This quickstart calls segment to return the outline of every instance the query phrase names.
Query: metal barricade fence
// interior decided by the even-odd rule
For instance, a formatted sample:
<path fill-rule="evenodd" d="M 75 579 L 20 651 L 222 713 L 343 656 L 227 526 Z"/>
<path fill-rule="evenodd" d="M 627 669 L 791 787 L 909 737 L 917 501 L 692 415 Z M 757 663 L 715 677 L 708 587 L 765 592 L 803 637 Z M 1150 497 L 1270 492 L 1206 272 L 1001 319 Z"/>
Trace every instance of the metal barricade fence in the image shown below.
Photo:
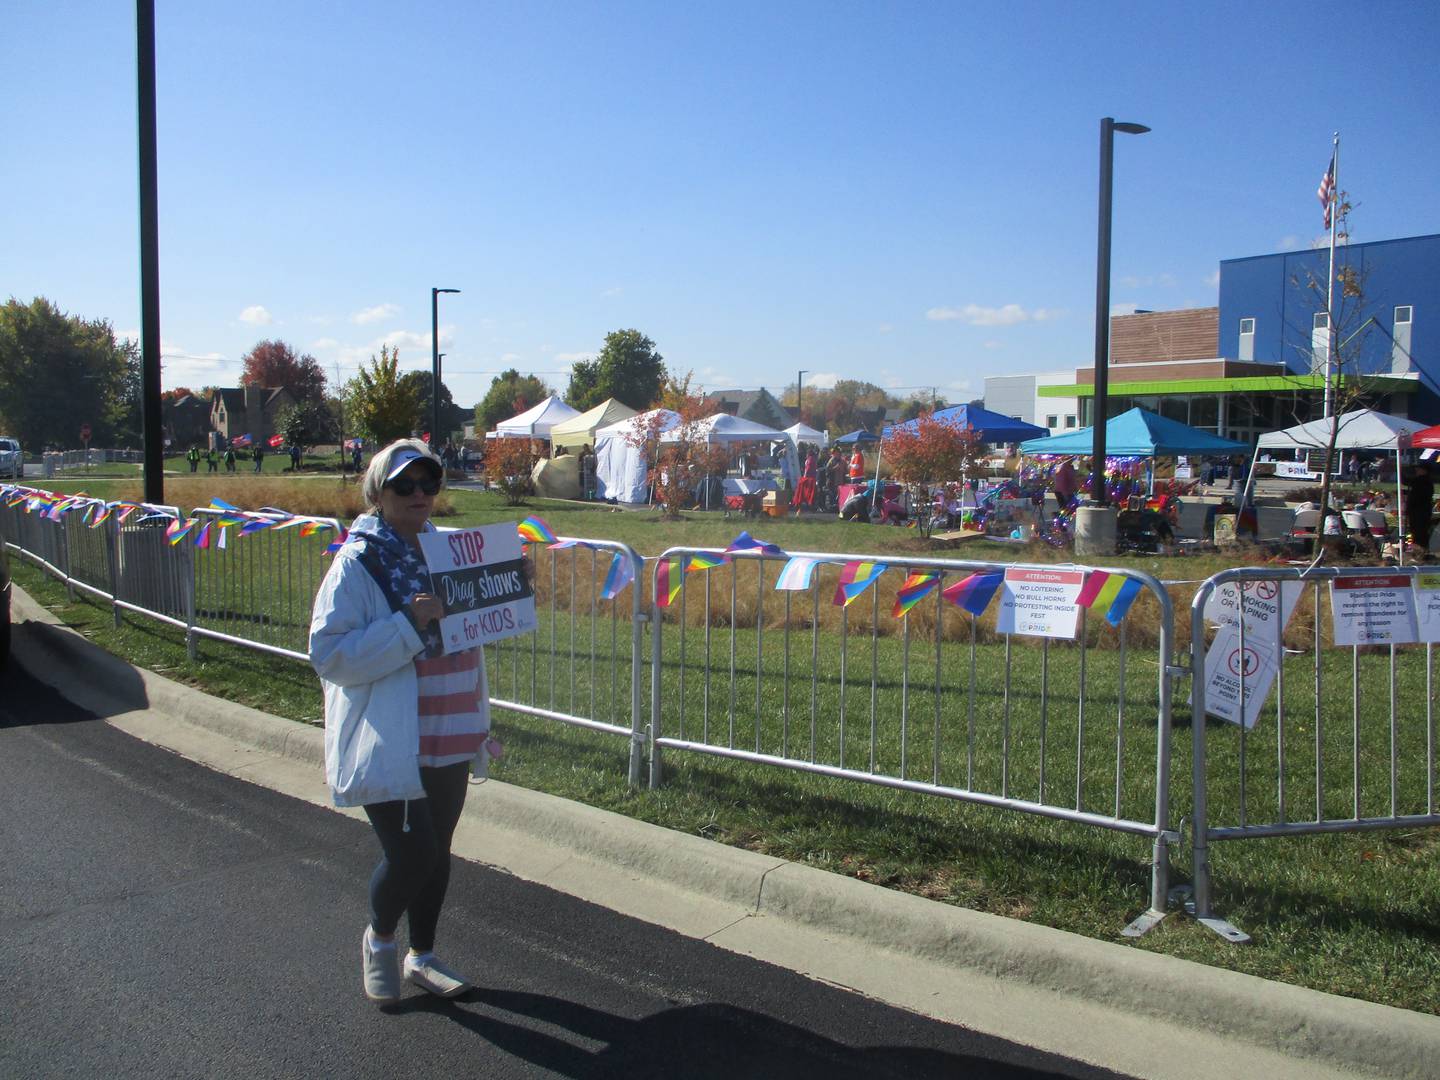
<path fill-rule="evenodd" d="M 1433 640 L 1440 626 L 1440 582 L 1432 568 L 1252 568 L 1226 570 L 1202 583 L 1192 602 L 1193 896 L 1190 906 L 1196 919 L 1230 941 L 1244 942 L 1248 936 L 1214 911 L 1210 844 L 1215 841 L 1440 825 L 1436 796 Z M 1375 644 L 1335 645 L 1337 622 L 1347 637 L 1363 637 Z M 1339 618 L 1333 607 L 1337 590 L 1343 596 Z M 1207 649 L 1207 622 L 1217 627 Z M 1382 595 L 1359 597 L 1367 589 Z"/>
<path fill-rule="evenodd" d="M 651 787 L 660 786 L 664 750 L 706 754 L 1012 810 L 1152 838 L 1150 907 L 1123 931 L 1138 937 L 1165 917 L 1169 845 L 1179 840 L 1170 827 L 1169 792 L 1173 609 L 1159 581 L 1137 570 L 1107 568 L 1104 572 L 1140 583 L 1141 597 L 1131 615 L 1145 607 L 1155 646 L 1142 650 L 1144 675 L 1132 678 L 1126 619 L 1116 628 L 1080 609 L 1072 641 L 996 632 L 994 617 L 976 618 L 947 603 L 942 590 L 974 573 L 1014 569 L 1089 575 L 1091 568 L 804 552 L 774 558 L 753 552 L 732 553 L 730 565 L 686 575 L 691 558 L 721 554 L 713 549 L 673 548 L 661 555 L 654 572 L 657 599 L 662 565 L 683 576 L 677 597 L 652 609 Z M 866 561 L 938 575 L 932 591 L 905 615 L 882 623 L 879 585 L 847 606 L 832 605 L 828 596 L 837 583 L 823 570 Z M 816 560 L 815 576 L 803 590 L 776 590 L 776 571 L 789 558 Z"/>
<path fill-rule="evenodd" d="M 563 547 L 535 553 L 535 590 L 538 625 L 534 633 L 503 640 L 487 648 L 486 665 L 492 706 L 629 738 L 628 777 L 631 786 L 639 786 L 646 742 L 642 676 L 645 623 L 642 595 L 644 560 L 628 545 L 618 542 L 562 537 Z M 607 600 L 604 595 L 606 583 L 629 580 Z"/>

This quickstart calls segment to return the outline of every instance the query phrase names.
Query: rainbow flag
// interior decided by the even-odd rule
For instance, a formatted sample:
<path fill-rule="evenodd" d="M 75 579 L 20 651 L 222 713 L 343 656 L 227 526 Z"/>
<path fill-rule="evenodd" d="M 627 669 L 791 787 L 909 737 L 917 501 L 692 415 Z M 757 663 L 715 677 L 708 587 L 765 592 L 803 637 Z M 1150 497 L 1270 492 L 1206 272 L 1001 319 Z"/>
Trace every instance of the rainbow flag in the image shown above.
<path fill-rule="evenodd" d="M 685 557 L 675 557 L 661 561 L 657 569 L 656 586 L 656 604 L 661 607 L 667 607 L 671 605 L 680 592 L 683 584 Z"/>
<path fill-rule="evenodd" d="M 182 522 L 178 519 L 173 519 L 171 524 L 167 527 L 166 532 L 167 541 L 172 547 L 178 545 L 185 536 L 197 523 L 197 519 L 191 518 Z"/>
<path fill-rule="evenodd" d="M 978 617 L 984 612 L 998 590 L 1004 579 L 1003 572 L 979 572 L 970 575 L 943 590 L 942 595 L 947 601 Z"/>
<path fill-rule="evenodd" d="M 517 525 L 517 532 L 523 541 L 536 543 L 556 543 L 558 538 L 544 521 L 537 517 L 529 516 Z"/>
<path fill-rule="evenodd" d="M 630 559 L 620 552 L 616 552 L 613 557 L 603 585 L 601 594 L 603 599 L 613 600 L 628 586 L 633 582 L 634 570 Z"/>
<path fill-rule="evenodd" d="M 1103 615 L 1112 626 L 1119 626 L 1136 598 L 1143 589 L 1139 580 L 1097 570 L 1089 573 L 1075 603 Z"/>
<path fill-rule="evenodd" d="M 729 553 L 747 551 L 756 551 L 763 555 L 778 557 L 783 557 L 786 553 L 776 545 L 754 538 L 746 531 L 742 531 L 730 544 L 725 550 Z"/>
<path fill-rule="evenodd" d="M 896 619 L 907 614 L 924 597 L 933 591 L 939 584 L 939 573 L 931 571 L 910 571 L 898 591 L 892 614 Z"/>
<path fill-rule="evenodd" d="M 848 563 L 842 568 L 832 603 L 837 606 L 848 606 L 884 573 L 887 568 L 886 564 L 866 561 L 854 561 Z"/>
<path fill-rule="evenodd" d="M 791 557 L 782 570 L 775 586 L 776 590 L 800 591 L 809 590 L 816 565 L 821 563 L 822 559 L 810 557 Z"/>
<path fill-rule="evenodd" d="M 685 570 L 686 574 L 700 570 L 708 570 L 728 564 L 730 560 L 723 555 L 717 555 L 705 553 L 698 553 L 687 556 Z"/>

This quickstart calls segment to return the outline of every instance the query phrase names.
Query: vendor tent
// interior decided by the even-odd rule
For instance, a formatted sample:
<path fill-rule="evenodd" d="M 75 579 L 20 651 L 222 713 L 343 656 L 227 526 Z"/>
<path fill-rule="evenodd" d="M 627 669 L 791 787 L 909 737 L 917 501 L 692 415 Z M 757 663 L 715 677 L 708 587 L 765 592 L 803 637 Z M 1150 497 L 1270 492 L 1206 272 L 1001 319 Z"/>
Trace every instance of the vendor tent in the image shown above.
<path fill-rule="evenodd" d="M 845 445 L 877 443 L 881 441 L 880 437 L 863 429 L 858 429 L 836 438 L 833 442 L 837 445 Z"/>
<path fill-rule="evenodd" d="M 1440 449 L 1440 424 L 1415 432 L 1412 437 L 1411 446 L 1420 449 Z"/>
<path fill-rule="evenodd" d="M 1339 451 L 1364 449 L 1393 451 L 1400 449 L 1401 435 L 1413 435 L 1426 427 L 1422 423 L 1370 410 L 1356 410 L 1333 418 L 1322 418 L 1279 431 L 1266 433 L 1259 437 L 1258 447 L 1263 449 L 1314 450 L 1324 451 L 1329 445 L 1332 423 L 1338 426 L 1335 447 Z"/>
<path fill-rule="evenodd" d="M 1013 443 L 1047 434 L 1047 429 L 971 404 L 965 404 L 937 411 L 932 414 L 932 419 L 950 424 L 965 430 L 973 431 L 986 443 Z M 920 417 L 885 429 L 886 436 L 897 430 L 915 430 L 919 425 Z"/>
<path fill-rule="evenodd" d="M 727 413 L 718 413 L 683 426 L 683 431 L 679 425 L 674 426 L 661 435 L 661 442 L 676 442 L 686 439 L 697 442 L 721 443 L 732 442 L 756 442 L 785 440 L 785 434 L 777 429 Z"/>
<path fill-rule="evenodd" d="M 635 410 L 612 397 L 591 409 L 568 420 L 555 424 L 550 431 L 550 439 L 553 448 L 593 446 L 599 429 L 618 423 L 637 414 Z"/>
<path fill-rule="evenodd" d="M 496 425 L 495 433 L 499 437 L 511 437 L 544 439 L 548 438 L 554 426 L 579 415 L 578 411 L 567 405 L 556 396 L 551 395 L 532 408 Z"/>
<path fill-rule="evenodd" d="M 597 496 L 602 499 L 612 499 L 624 503 L 641 503 L 646 500 L 648 465 L 643 446 L 637 445 L 640 433 L 657 430 L 663 432 L 680 424 L 680 416 L 671 410 L 655 409 L 598 429 L 595 434 Z"/>
<path fill-rule="evenodd" d="M 1249 449 L 1248 444 L 1222 438 L 1136 407 L 1108 420 L 1105 427 L 1106 454 L 1112 457 L 1165 457 L 1181 455 L 1216 456 L 1244 453 Z M 1083 455 L 1093 452 L 1093 428 L 1085 428 L 1059 435 L 1032 439 L 1021 443 L 1021 452 L 1026 455 L 1057 454 Z"/>
<path fill-rule="evenodd" d="M 828 445 L 828 434 L 814 429 L 803 423 L 798 423 L 784 430 L 783 434 L 797 447 L 804 442 L 824 448 Z"/>

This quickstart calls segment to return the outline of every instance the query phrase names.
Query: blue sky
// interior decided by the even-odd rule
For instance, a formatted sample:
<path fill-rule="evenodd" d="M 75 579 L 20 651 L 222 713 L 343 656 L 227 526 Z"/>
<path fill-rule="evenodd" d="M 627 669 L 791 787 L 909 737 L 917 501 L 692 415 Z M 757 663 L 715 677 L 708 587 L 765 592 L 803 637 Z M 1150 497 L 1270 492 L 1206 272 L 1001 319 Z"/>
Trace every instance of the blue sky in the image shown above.
<path fill-rule="evenodd" d="M 807 385 L 853 376 L 893 387 L 938 386 L 955 401 L 979 395 L 985 375 L 1062 370 L 1085 364 L 1093 346 L 1098 119 L 1107 114 L 1153 127 L 1144 137 L 1117 136 L 1112 300 L 1117 307 L 1174 308 L 1215 303 L 1218 260 L 1310 245 L 1323 231 L 1315 190 L 1341 130 L 1341 184 L 1357 200 L 1356 241 L 1440 232 L 1439 4 L 1369 3 L 1335 11 L 1328 31 L 1314 6 L 1272 3 L 731 3 L 572 3 L 162 2 L 157 4 L 162 314 L 166 385 L 235 384 L 242 354 L 259 339 L 279 336 L 347 378 L 386 341 L 399 347 L 403 368 L 429 368 L 431 286 L 464 290 L 441 298 L 441 348 L 456 401 L 475 402 L 501 367 L 537 372 L 562 391 L 570 363 L 597 350 L 609 330 L 633 326 L 652 336 L 669 364 L 709 387 L 785 387 L 805 368 Z M 139 329 L 133 4 L 15 0 L 0 45 L 0 89 L 8 106 L 0 292 Z"/>

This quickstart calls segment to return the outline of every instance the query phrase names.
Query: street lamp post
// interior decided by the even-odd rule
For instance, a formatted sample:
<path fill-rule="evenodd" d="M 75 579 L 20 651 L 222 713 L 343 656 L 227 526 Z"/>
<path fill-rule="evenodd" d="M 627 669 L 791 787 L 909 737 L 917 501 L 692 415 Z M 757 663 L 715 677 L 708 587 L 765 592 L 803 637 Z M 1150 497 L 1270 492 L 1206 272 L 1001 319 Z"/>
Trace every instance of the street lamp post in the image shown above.
<path fill-rule="evenodd" d="M 1106 436 L 1110 323 L 1110 275 L 1113 161 L 1113 135 L 1115 131 L 1138 135 L 1151 131 L 1148 127 L 1137 123 L 1121 122 L 1108 117 L 1101 119 L 1100 140 L 1099 223 L 1098 228 L 1094 382 L 1092 444 L 1091 501 L 1101 507 L 1109 503 L 1105 482 Z"/>
<path fill-rule="evenodd" d="M 803 376 L 808 370 L 802 369 L 798 371 L 797 382 L 797 410 L 796 417 L 797 423 L 803 423 Z"/>
<path fill-rule="evenodd" d="M 438 348 L 438 295 L 442 293 L 460 293 L 458 289 L 432 287 L 432 407 L 431 414 L 430 444 L 433 450 L 437 445 L 440 436 L 439 413 L 440 355 Z"/>

